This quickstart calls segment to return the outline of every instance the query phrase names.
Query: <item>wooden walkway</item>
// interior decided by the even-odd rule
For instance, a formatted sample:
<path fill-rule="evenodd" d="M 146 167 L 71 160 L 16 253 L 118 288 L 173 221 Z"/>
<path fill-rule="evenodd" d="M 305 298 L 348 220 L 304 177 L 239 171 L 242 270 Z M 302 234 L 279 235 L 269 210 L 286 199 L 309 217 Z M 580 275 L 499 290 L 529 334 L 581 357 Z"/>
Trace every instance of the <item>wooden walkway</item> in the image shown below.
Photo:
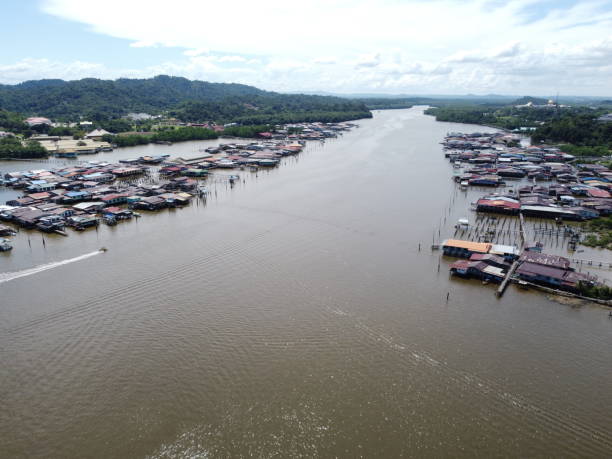
<path fill-rule="evenodd" d="M 513 275 L 519 264 L 519 260 L 515 260 L 510 268 L 506 274 L 496 293 L 498 297 L 502 297 L 508 285 L 511 281 Z M 519 254 L 522 254 L 523 252 L 526 241 L 526 235 L 523 215 L 519 213 L 520 230 L 521 240 L 521 244 L 519 250 Z"/>

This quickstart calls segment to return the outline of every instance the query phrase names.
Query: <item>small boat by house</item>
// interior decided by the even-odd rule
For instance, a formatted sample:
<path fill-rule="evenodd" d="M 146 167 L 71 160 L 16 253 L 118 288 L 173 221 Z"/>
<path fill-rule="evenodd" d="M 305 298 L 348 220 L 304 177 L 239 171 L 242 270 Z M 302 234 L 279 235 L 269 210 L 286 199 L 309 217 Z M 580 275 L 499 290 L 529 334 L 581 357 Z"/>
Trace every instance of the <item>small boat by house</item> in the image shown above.
<path fill-rule="evenodd" d="M 13 248 L 8 239 L 0 239 L 0 252 L 7 252 L 12 250 Z"/>
<path fill-rule="evenodd" d="M 12 229 L 12 228 L 5 225 L 0 224 L 0 236 L 12 236 L 16 235 L 16 231 Z"/>
<path fill-rule="evenodd" d="M 75 216 L 73 217 L 69 217 L 69 223 L 74 229 L 78 231 L 82 231 L 90 227 L 96 227 L 100 224 L 98 218 L 91 216 Z"/>
<path fill-rule="evenodd" d="M 139 158 L 139 162 L 146 164 L 160 164 L 165 160 L 171 155 L 161 155 L 157 156 L 144 156 Z"/>
<path fill-rule="evenodd" d="M 234 168 L 239 164 L 231 160 L 223 159 L 216 162 L 216 167 L 221 168 Z"/>
<path fill-rule="evenodd" d="M 77 157 L 77 153 L 75 152 L 61 152 L 55 154 L 55 157 L 60 158 L 76 159 Z"/>
<path fill-rule="evenodd" d="M 43 232 L 52 233 L 58 231 L 62 231 L 65 227 L 65 223 L 63 219 L 58 214 L 53 216 L 48 216 L 40 218 L 36 224 L 37 229 Z"/>
<path fill-rule="evenodd" d="M 104 215 L 102 218 L 104 223 L 109 226 L 113 226 L 117 225 L 117 220 L 114 216 L 110 215 Z"/>
<path fill-rule="evenodd" d="M 258 160 L 258 165 L 264 167 L 272 167 L 276 166 L 279 162 L 279 160 L 275 159 L 260 159 L 262 160 Z"/>
<path fill-rule="evenodd" d="M 455 226 L 455 229 L 460 229 L 465 230 L 469 228 L 469 220 L 466 218 L 460 218 Z"/>

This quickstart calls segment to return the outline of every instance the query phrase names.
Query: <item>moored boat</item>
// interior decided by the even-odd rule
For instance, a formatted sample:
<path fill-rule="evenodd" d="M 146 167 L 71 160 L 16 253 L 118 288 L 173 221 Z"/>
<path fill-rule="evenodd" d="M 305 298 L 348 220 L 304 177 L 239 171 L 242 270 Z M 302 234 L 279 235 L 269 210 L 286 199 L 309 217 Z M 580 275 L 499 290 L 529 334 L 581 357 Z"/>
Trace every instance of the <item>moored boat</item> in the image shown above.
<path fill-rule="evenodd" d="M 13 248 L 8 239 L 0 239 L 0 252 L 7 252 L 12 250 Z"/>

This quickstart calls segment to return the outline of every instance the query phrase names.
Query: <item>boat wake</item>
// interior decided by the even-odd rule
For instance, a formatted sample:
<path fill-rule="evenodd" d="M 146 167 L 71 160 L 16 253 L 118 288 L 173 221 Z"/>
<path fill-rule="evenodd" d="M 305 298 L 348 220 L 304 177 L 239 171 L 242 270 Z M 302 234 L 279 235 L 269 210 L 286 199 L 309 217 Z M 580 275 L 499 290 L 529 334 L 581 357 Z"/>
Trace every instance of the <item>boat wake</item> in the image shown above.
<path fill-rule="evenodd" d="M 92 252 L 69 259 L 44 264 L 31 268 L 14 272 L 0 273 L 0 284 L 24 277 L 32 275 L 64 265 L 80 261 L 102 253 L 106 250 L 97 250 Z"/>

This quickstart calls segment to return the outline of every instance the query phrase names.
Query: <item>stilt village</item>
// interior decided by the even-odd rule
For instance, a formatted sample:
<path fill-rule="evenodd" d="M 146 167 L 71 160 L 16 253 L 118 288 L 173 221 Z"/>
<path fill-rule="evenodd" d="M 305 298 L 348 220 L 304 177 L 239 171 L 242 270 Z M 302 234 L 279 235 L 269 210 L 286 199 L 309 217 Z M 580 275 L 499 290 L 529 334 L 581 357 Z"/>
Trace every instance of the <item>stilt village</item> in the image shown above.
<path fill-rule="evenodd" d="M 232 186 L 240 180 L 240 173 L 257 173 L 258 170 L 276 168 L 283 158 L 299 154 L 308 141 L 323 142 L 355 127 L 354 123 L 302 123 L 280 127 L 273 133 L 262 133 L 258 141 L 226 143 L 201 150 L 193 157 L 147 156 L 110 163 L 102 161 L 91 161 L 56 169 L 45 169 L 4 173 L 0 178 L 0 185 L 17 190 L 23 190 L 23 195 L 0 205 L 0 226 L 0 251 L 9 252 L 12 248 L 9 237 L 14 236 L 19 229 L 34 230 L 68 236 L 67 228 L 79 231 L 97 227 L 101 223 L 112 226 L 124 221 L 167 208 L 185 207 L 194 198 L 205 200 L 211 191 L 207 184 L 217 170 L 215 178 Z"/>
<path fill-rule="evenodd" d="M 612 171 L 599 164 L 575 164 L 576 159 L 554 147 L 542 146 L 520 146 L 520 136 L 499 132 L 495 133 L 449 133 L 442 143 L 444 153 L 453 167 L 453 179 L 460 190 L 466 193 L 471 189 L 482 190 L 484 194 L 471 204 L 472 218 L 462 218 L 455 224 L 453 237 L 432 245 L 432 249 L 441 249 L 445 257 L 460 258 L 449 266 L 451 274 L 459 277 L 480 279 L 484 283 L 500 283 L 497 293 L 501 297 L 509 283 L 514 282 L 523 288 L 533 287 L 559 294 L 581 296 L 587 289 L 603 285 L 603 281 L 586 271 L 589 266 L 604 269 L 612 269 L 612 262 L 608 256 L 598 260 L 585 260 L 577 256 L 577 248 L 583 235 L 581 227 L 575 223 L 612 214 Z"/>

